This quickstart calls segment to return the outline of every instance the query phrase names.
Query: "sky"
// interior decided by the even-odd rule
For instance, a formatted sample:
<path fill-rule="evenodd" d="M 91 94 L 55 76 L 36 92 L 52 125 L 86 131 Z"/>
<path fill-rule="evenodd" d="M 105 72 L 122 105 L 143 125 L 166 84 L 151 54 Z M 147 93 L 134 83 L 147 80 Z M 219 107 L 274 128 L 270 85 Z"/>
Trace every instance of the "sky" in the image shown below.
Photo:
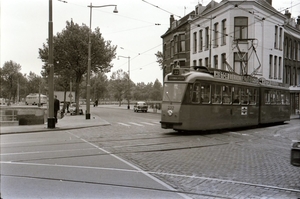
<path fill-rule="evenodd" d="M 117 58 L 112 61 L 113 67 L 107 76 L 110 77 L 111 73 L 121 69 L 127 72 L 130 66 L 130 77 L 133 82 L 138 83 L 142 82 L 147 83 L 154 82 L 157 78 L 162 84 L 162 71 L 156 61 L 155 53 L 162 50 L 162 40 L 161 36 L 166 32 L 169 27 L 169 22 L 170 14 L 173 14 L 177 20 L 192 11 L 193 11 L 198 2 L 205 6 L 211 1 L 209 0 L 115 0 L 53 0 L 53 35 L 55 35 L 66 27 L 66 22 L 72 19 L 74 23 L 90 25 L 90 9 L 87 7 L 91 2 L 93 6 L 117 5 L 118 13 L 113 13 L 114 7 L 112 6 L 92 9 L 92 29 L 99 27 L 102 34 L 105 40 L 110 40 L 113 45 L 117 46 Z M 1 67 L 3 67 L 4 63 L 11 60 L 21 65 L 23 74 L 27 74 L 31 71 L 39 75 L 42 69 L 43 62 L 39 59 L 38 49 L 42 47 L 48 37 L 49 7 L 49 0 L 1 0 Z M 281 0 L 273 0 L 273 7 L 280 11 L 284 11 L 287 7 L 295 19 L 300 14 L 300 0 L 283 1 Z M 130 64 L 128 67 L 128 58 L 123 57 L 130 57 Z M 219 2 L 222 0 L 215 0 Z"/>

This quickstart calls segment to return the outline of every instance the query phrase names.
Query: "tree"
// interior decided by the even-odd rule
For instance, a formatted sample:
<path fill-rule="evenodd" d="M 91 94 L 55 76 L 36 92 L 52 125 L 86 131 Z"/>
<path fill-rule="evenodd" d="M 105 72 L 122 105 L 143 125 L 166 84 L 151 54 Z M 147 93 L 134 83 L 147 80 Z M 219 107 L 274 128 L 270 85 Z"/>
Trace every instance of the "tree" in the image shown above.
<path fill-rule="evenodd" d="M 81 26 L 68 21 L 66 23 L 66 28 L 59 33 L 53 37 L 53 42 L 54 50 L 53 54 L 54 64 L 54 74 L 59 75 L 66 79 L 70 80 L 71 77 L 75 83 L 75 99 L 77 107 L 77 112 L 79 109 L 79 103 L 80 85 L 83 80 L 84 75 L 87 73 L 88 53 L 88 36 L 90 31 L 88 27 L 84 24 Z M 101 72 L 109 72 L 112 66 L 110 61 L 115 58 L 116 54 L 116 46 L 112 46 L 110 41 L 105 41 L 100 32 L 100 29 L 97 27 L 94 32 L 91 33 L 91 70 L 96 73 L 100 71 Z M 43 44 L 43 48 L 39 48 L 39 54 L 41 59 L 45 63 L 43 67 L 44 71 L 44 75 L 49 75 L 48 58 L 48 45 Z"/>
<path fill-rule="evenodd" d="M 162 52 L 158 51 L 155 55 L 156 55 L 157 61 L 155 62 L 159 63 L 160 68 L 163 70 L 164 68 L 165 62 L 164 64 L 165 60 L 164 62 L 164 57 Z"/>
<path fill-rule="evenodd" d="M 110 91 L 115 99 L 119 102 L 119 106 L 121 106 L 121 101 L 125 98 L 126 92 L 128 89 L 128 74 L 121 69 L 120 69 L 116 71 L 118 72 L 113 72 L 110 78 L 109 85 L 109 87 Z"/>
<path fill-rule="evenodd" d="M 20 72 L 21 68 L 21 65 L 16 63 L 11 60 L 6 62 L 5 62 L 1 70 L 1 87 L 3 87 L 4 89 L 1 88 L 1 94 L 5 96 L 4 97 L 9 99 L 8 105 L 9 103 L 10 105 L 10 100 L 17 101 L 15 100 L 19 101 L 19 99 L 16 99 L 17 95 L 17 92 L 19 83 L 19 79 L 23 76 Z"/>
<path fill-rule="evenodd" d="M 159 81 L 157 78 L 153 85 L 151 95 L 150 94 L 151 100 L 156 101 L 161 101 L 162 99 L 162 91 L 163 93 L 162 85 Z"/>

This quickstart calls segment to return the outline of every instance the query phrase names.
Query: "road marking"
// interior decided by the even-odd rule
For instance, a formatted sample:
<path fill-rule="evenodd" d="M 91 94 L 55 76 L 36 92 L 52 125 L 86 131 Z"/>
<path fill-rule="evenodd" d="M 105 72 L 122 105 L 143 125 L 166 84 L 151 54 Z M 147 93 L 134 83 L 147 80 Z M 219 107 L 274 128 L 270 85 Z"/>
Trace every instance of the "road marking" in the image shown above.
<path fill-rule="evenodd" d="M 123 125 L 128 127 L 130 126 L 132 126 L 124 123 L 119 123 L 117 124 Z"/>
<path fill-rule="evenodd" d="M 72 135 L 82 141 L 104 152 L 122 162 L 126 164 L 134 169 L 138 170 L 134 172 L 136 172 L 141 173 L 155 181 L 168 189 L 176 192 L 177 190 L 172 187 L 164 182 L 155 177 L 150 174 L 152 172 L 149 172 L 145 171 L 131 163 L 108 151 L 82 138 L 81 137 L 74 134 L 70 132 L 67 132 L 71 135 Z M 186 199 L 190 199 L 191 198 L 186 195 L 181 193 L 177 193 L 177 194 Z M 126 170 L 129 171 L 133 172 L 135 171 L 130 170 Z M 1 160 L 0 162 L 1 164 Z"/>
<path fill-rule="evenodd" d="M 95 150 L 95 148 L 86 148 L 82 149 L 76 149 L 62 150 L 58 150 L 42 151 L 26 152 L 10 153 L 1 153 L 0 156 L 13 155 L 19 155 L 34 154 L 49 153 L 65 152 L 81 151 L 86 150 Z"/>
<path fill-rule="evenodd" d="M 141 122 L 141 123 L 149 125 L 153 125 L 152 126 L 156 124 L 154 124 L 146 122 Z"/>
<path fill-rule="evenodd" d="M 191 175 L 178 174 L 170 173 L 159 172 L 147 171 L 147 172 L 130 163 L 107 151 L 83 139 L 79 138 L 80 139 L 88 144 L 92 145 L 98 149 L 103 151 L 130 166 L 136 170 L 128 169 L 113 168 L 103 167 L 83 166 L 56 164 L 36 163 L 22 162 L 0 161 L 0 164 L 22 165 L 35 166 L 59 167 L 68 168 L 90 169 L 115 171 L 126 172 L 141 173 L 149 177 L 169 189 L 176 192 L 178 190 L 176 190 L 150 174 L 161 175 L 176 177 L 186 178 L 193 179 L 199 179 L 227 183 L 245 185 L 263 188 L 276 189 L 284 191 L 289 191 L 293 192 L 300 193 L 300 190 L 296 189 L 279 187 L 277 186 L 258 184 L 253 183 L 249 183 L 241 181 L 229 180 L 217 178 Z M 179 193 L 177 193 L 185 198 L 189 198 L 189 197 L 183 194 Z"/>
<path fill-rule="evenodd" d="M 131 124 L 138 126 L 143 126 L 145 125 L 137 124 L 139 123 L 129 122 Z"/>

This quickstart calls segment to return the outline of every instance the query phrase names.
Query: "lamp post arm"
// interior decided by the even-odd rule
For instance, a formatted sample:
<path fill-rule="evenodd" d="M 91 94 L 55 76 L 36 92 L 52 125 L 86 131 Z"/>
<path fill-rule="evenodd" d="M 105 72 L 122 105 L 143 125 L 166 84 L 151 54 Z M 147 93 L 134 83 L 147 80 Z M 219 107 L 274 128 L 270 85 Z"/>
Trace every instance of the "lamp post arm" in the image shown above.
<path fill-rule="evenodd" d="M 105 7 L 114 6 L 118 6 L 114 4 L 105 5 L 99 6 L 92 6 L 92 4 L 87 7 L 94 8 L 98 8 Z"/>

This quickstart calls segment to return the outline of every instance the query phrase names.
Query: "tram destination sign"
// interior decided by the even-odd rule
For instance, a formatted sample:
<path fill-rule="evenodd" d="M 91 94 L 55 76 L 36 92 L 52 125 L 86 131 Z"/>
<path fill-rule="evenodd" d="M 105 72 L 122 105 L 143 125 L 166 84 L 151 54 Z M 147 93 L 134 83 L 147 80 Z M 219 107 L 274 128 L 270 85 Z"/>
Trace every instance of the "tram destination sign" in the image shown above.
<path fill-rule="evenodd" d="M 185 81 L 185 76 L 177 75 L 169 75 L 168 78 L 169 81 Z"/>

